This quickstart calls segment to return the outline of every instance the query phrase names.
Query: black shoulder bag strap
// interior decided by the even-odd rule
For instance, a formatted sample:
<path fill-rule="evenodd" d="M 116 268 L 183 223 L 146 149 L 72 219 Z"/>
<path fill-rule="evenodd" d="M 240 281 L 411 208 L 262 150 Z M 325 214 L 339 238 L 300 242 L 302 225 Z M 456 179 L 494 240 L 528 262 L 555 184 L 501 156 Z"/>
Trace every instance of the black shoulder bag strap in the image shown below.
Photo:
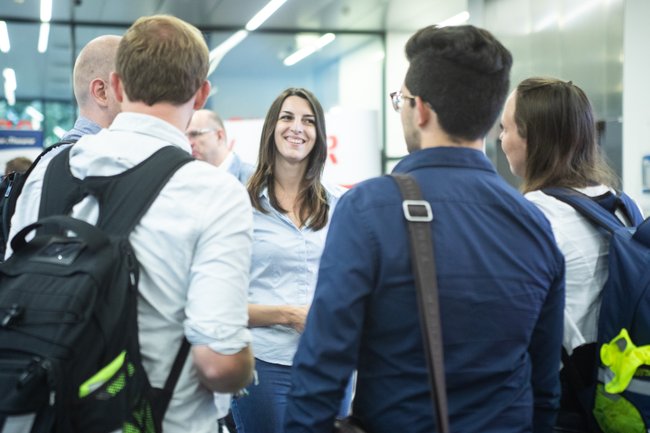
<path fill-rule="evenodd" d="M 430 387 L 439 433 L 450 433 L 448 417 L 441 324 L 433 244 L 431 236 L 431 222 L 433 218 L 430 204 L 422 198 L 418 184 L 410 175 L 400 174 L 390 175 L 397 183 L 403 198 L 402 206 L 409 230 L 412 266 L 416 285 L 420 320 L 426 357 L 428 366 Z"/>
<path fill-rule="evenodd" d="M 589 433 L 602 433 L 593 413 L 595 382 L 599 360 L 597 349 L 597 343 L 592 343 L 575 349 L 573 357 L 569 355 L 567 351 L 563 346 L 561 352 L 561 358 L 567 380 L 568 390 L 577 403 L 579 412 L 585 427 Z M 592 370 L 588 372 L 581 372 L 577 364 Z M 585 380 L 583 374 L 589 376 L 589 384 Z M 572 358 L 578 356 L 580 360 L 577 362 Z"/>
<path fill-rule="evenodd" d="M 82 180 L 75 178 L 70 171 L 69 160 L 70 147 L 65 149 L 50 161 L 44 179 L 42 196 L 39 211 L 39 218 L 50 215 L 69 214 L 73 206 L 87 195 L 92 195 L 97 199 L 100 211 L 96 226 L 112 235 L 128 236 L 149 208 L 172 175 L 181 167 L 194 159 L 186 152 L 174 146 L 165 146 L 139 164 L 115 176 L 90 176 Z M 164 416 L 190 349 L 188 339 L 184 337 L 164 386 L 159 408 Z"/>

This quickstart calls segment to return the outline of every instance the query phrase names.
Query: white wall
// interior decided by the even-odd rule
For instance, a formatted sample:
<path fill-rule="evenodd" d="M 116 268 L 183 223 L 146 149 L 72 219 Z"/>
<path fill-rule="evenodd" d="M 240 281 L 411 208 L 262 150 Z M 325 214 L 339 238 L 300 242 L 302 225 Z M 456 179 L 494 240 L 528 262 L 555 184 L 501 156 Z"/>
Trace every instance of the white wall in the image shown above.
<path fill-rule="evenodd" d="M 440 22 L 468 9 L 468 2 L 464 0 L 450 0 L 443 2 L 437 2 L 429 0 L 410 0 L 407 8 L 403 0 L 392 0 L 387 13 L 386 64 L 385 74 L 386 78 L 386 86 L 384 90 L 385 98 L 384 102 L 386 115 L 385 123 L 386 133 L 386 157 L 400 157 L 406 155 L 407 151 L 399 114 L 392 109 L 388 95 L 391 92 L 400 90 L 408 67 L 408 63 L 405 56 L 404 47 L 411 35 L 420 28 Z M 393 164 L 389 163 L 387 168 L 389 172 Z"/>
<path fill-rule="evenodd" d="M 382 105 L 383 99 L 381 94 L 382 84 L 382 68 L 384 56 L 384 49 L 380 38 L 375 38 L 368 43 L 341 58 L 339 63 L 338 100 L 340 105 L 349 108 L 357 108 L 379 110 Z"/>
<path fill-rule="evenodd" d="M 392 32 L 387 34 L 386 47 L 386 87 L 384 93 L 387 95 L 391 92 L 400 90 L 408 67 L 408 63 L 405 56 L 404 47 L 408 39 L 414 32 Z M 406 144 L 404 140 L 400 115 L 393 110 L 390 100 L 387 96 L 384 103 L 386 115 L 385 123 L 386 127 L 386 157 L 399 157 L 407 154 Z"/>
<path fill-rule="evenodd" d="M 356 159 L 355 163 L 340 168 L 337 178 L 352 180 L 346 184 L 356 183 L 367 178 L 381 175 L 382 171 L 381 163 L 382 133 L 382 103 L 385 99 L 382 90 L 382 70 L 384 55 L 384 49 L 381 41 L 377 38 L 342 58 L 339 63 L 339 90 L 338 97 L 340 108 L 330 113 L 330 118 L 337 119 L 339 123 L 345 124 L 345 118 L 358 118 L 359 122 L 347 122 L 351 131 L 341 131 L 347 139 L 349 136 L 351 145 L 346 156 Z M 329 173 L 337 173 L 331 164 L 326 169 L 326 174 L 329 167 Z M 365 135 L 368 139 L 363 137 L 353 138 L 358 134 Z M 349 174 L 343 171 L 350 170 Z"/>
<path fill-rule="evenodd" d="M 650 57 L 648 53 L 648 41 L 650 41 L 650 28 L 647 21 L 650 16 L 650 0 L 626 0 L 625 6 L 624 47 L 623 80 L 623 182 L 625 191 L 637 199 L 643 208 L 646 216 L 650 215 L 650 193 L 642 193 L 642 157 L 650 154 Z"/>

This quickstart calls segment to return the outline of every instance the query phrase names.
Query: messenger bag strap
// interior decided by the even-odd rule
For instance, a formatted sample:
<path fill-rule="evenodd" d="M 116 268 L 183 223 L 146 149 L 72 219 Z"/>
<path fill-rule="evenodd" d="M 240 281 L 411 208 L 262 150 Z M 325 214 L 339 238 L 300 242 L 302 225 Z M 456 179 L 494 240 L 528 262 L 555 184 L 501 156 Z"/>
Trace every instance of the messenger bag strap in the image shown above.
<path fill-rule="evenodd" d="M 432 398 L 439 433 L 450 433 L 449 428 L 441 325 L 436 272 L 433 245 L 431 235 L 431 222 L 433 218 L 430 204 L 422 198 L 418 184 L 410 175 L 402 174 L 390 174 L 397 183 L 403 198 L 402 206 L 409 230 L 412 265 L 416 286 L 419 311 L 423 340 L 429 373 L 429 379 Z"/>
<path fill-rule="evenodd" d="M 167 409 L 186 360 L 191 346 L 187 338 L 183 337 L 182 343 L 177 353 L 173 363 L 172 368 L 165 382 L 163 390 L 164 390 L 165 399 L 161 403 L 162 416 L 164 415 Z"/>

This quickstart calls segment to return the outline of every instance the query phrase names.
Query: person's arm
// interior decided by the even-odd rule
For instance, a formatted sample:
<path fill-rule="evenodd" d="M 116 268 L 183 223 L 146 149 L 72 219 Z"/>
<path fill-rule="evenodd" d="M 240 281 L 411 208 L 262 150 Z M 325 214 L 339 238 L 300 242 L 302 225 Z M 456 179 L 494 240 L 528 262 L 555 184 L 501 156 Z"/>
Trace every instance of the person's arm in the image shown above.
<path fill-rule="evenodd" d="M 192 347 L 192 356 L 202 384 L 212 391 L 224 393 L 235 393 L 248 385 L 252 380 L 252 372 L 254 368 L 254 359 L 249 345 L 237 353 L 230 355 L 225 355 L 217 353 L 207 346 L 201 345 Z"/>
<path fill-rule="evenodd" d="M 299 332 L 303 332 L 306 318 L 309 308 L 308 306 L 292 305 L 270 305 L 248 304 L 249 323 L 249 327 L 263 327 L 275 325 L 283 325 L 291 327 Z"/>
<path fill-rule="evenodd" d="M 342 198 L 333 217 L 320 264 L 315 295 L 292 367 L 292 385 L 288 397 L 285 415 L 285 433 L 330 433 L 351 373 L 356 367 L 366 308 L 366 301 L 375 285 L 374 277 L 376 266 L 376 243 L 368 233 L 368 223 L 364 218 L 367 214 L 357 208 L 354 201 L 355 194 Z"/>
<path fill-rule="evenodd" d="M 252 210 L 248 196 L 243 186 L 233 177 L 221 171 L 217 176 L 213 167 L 208 167 L 214 176 L 214 190 L 205 191 L 206 197 L 196 196 L 196 200 L 203 202 L 204 211 L 197 219 L 195 226 L 199 233 L 193 253 L 190 274 L 190 282 L 185 310 L 185 335 L 192 345 L 193 361 L 202 384 L 214 392 L 236 392 L 250 383 L 254 363 L 250 347 L 251 337 L 248 327 L 248 290 L 252 240 Z M 202 174 L 194 172 L 195 177 Z"/>
<path fill-rule="evenodd" d="M 534 330 L 529 349 L 532 365 L 531 379 L 533 388 L 534 404 L 533 431 L 537 433 L 549 433 L 553 431 L 559 406 L 560 392 L 559 374 L 563 333 L 563 318 L 565 301 L 565 273 L 564 260 L 558 250 L 559 271 L 548 293 Z"/>

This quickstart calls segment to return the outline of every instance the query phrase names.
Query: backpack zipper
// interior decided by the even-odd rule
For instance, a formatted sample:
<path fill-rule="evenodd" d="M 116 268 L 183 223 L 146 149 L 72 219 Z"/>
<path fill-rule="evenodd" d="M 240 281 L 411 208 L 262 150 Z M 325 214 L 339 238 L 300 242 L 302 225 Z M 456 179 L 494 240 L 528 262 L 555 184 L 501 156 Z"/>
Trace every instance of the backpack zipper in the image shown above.
<path fill-rule="evenodd" d="M 35 356 L 27 366 L 24 371 L 19 377 L 17 383 L 17 387 L 20 388 L 27 386 L 32 381 L 44 376 L 50 389 L 49 398 L 49 405 L 53 406 L 56 400 L 55 381 L 52 362 L 50 360 Z"/>

